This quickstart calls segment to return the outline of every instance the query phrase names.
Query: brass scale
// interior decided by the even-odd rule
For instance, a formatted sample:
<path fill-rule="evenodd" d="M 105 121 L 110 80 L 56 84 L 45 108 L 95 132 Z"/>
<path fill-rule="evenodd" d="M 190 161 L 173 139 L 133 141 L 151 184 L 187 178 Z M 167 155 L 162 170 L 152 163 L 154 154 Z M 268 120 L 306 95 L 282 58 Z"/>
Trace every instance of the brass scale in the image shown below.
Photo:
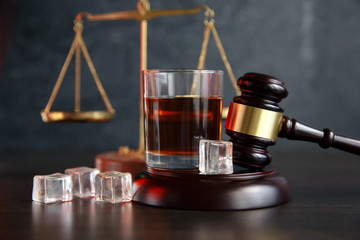
<path fill-rule="evenodd" d="M 142 71 L 147 68 L 147 33 L 148 29 L 147 25 L 148 21 L 154 18 L 179 15 L 196 14 L 204 10 L 205 19 L 204 22 L 205 26 L 203 34 L 203 40 L 198 61 L 197 69 L 204 69 L 206 55 L 209 38 L 211 32 L 233 87 L 237 95 L 241 94 L 239 89 L 236 84 L 236 80 L 215 27 L 214 11 L 205 5 L 200 5 L 195 8 L 189 9 L 150 10 L 150 4 L 148 0 L 139 0 L 137 4 L 137 10 L 122 11 L 95 15 L 85 12 L 80 12 L 76 17 L 74 21 L 74 26 L 75 36 L 70 48 L 70 50 L 63 65 L 46 107 L 41 112 L 42 120 L 47 123 L 62 122 L 106 122 L 113 118 L 115 111 L 111 104 L 103 87 L 82 37 L 82 33 L 84 29 L 82 19 L 85 18 L 89 21 L 124 20 L 136 20 L 140 22 L 140 103 L 139 112 L 140 110 L 139 128 L 139 141 L 138 150 L 135 151 L 137 155 L 144 156 L 144 127 L 143 116 L 144 118 Z M 92 75 L 98 90 L 106 107 L 107 111 L 102 110 L 92 111 L 82 111 L 81 108 L 81 53 L 82 53 Z M 75 54 L 75 103 L 74 112 L 56 111 L 51 111 L 51 108 L 61 86 L 69 65 Z M 228 108 L 224 108 L 222 117 L 226 118 Z M 126 150 L 125 153 L 129 152 L 128 147 L 119 147 Z"/>

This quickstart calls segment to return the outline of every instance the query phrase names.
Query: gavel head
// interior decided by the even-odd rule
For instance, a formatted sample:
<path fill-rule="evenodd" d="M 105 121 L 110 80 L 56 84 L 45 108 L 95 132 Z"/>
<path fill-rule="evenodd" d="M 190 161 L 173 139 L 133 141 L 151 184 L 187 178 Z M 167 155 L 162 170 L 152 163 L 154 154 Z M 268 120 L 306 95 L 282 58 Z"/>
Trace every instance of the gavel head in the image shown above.
<path fill-rule="evenodd" d="M 236 165 L 256 170 L 262 169 L 271 162 L 271 156 L 267 149 L 267 147 L 275 144 L 281 124 L 283 115 L 283 110 L 277 105 L 281 100 L 286 97 L 288 93 L 284 85 L 284 83 L 272 76 L 258 73 L 247 73 L 238 79 L 237 83 L 241 91 L 241 96 L 235 96 L 229 107 L 229 110 L 225 125 L 225 133 L 230 136 L 230 140 L 233 144 L 233 161 Z"/>

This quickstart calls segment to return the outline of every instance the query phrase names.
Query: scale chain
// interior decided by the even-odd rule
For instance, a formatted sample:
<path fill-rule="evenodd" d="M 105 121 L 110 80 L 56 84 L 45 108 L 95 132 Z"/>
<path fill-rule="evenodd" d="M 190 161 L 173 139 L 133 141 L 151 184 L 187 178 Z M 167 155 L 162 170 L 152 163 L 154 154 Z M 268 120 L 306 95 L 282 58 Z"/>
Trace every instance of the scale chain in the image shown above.
<path fill-rule="evenodd" d="M 204 34 L 200 56 L 199 57 L 197 69 L 204 69 L 207 49 L 209 40 L 210 32 L 210 30 L 212 34 L 222 60 L 228 73 L 230 80 L 235 91 L 237 95 L 241 95 L 241 93 L 238 87 L 237 86 L 236 79 L 233 72 L 230 64 L 228 60 L 224 49 L 219 36 L 215 27 L 214 12 L 212 9 L 208 8 L 205 12 L 205 18 L 204 23 L 205 25 Z M 195 89 L 192 89 L 192 93 L 193 91 Z"/>

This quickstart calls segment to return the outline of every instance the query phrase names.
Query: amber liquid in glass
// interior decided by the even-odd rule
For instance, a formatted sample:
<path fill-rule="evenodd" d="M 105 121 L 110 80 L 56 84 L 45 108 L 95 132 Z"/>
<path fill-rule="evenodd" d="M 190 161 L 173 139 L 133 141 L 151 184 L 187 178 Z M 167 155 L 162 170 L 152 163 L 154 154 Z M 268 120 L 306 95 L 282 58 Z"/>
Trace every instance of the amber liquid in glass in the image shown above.
<path fill-rule="evenodd" d="M 216 140 L 221 138 L 221 123 L 222 99 L 218 97 L 205 97 L 180 96 L 169 98 L 156 98 L 158 97 L 145 98 L 145 131 L 147 166 L 162 169 L 193 169 L 198 167 L 198 156 L 199 140 L 206 139 Z"/>

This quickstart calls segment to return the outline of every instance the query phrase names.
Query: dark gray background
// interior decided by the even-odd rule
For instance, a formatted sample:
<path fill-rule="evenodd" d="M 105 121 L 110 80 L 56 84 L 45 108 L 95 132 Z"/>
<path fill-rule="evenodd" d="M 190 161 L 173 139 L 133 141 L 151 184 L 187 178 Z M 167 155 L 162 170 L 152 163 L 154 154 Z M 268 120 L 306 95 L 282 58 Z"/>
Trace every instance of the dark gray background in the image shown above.
<path fill-rule="evenodd" d="M 71 123 L 45 124 L 40 117 L 40 110 L 45 107 L 73 39 L 73 19 L 79 11 L 98 13 L 135 9 L 137 1 L 105 0 L 63 0 L 59 1 L 39 0 L 17 0 L 15 4 L 17 13 L 16 28 L 0 77 L 0 153 L 23 152 L 80 152 L 97 153 L 116 149 L 120 146 L 127 145 L 135 149 L 138 145 L 139 51 L 139 23 L 134 21 L 92 22 L 84 21 L 84 39 L 104 87 L 117 113 L 113 121 L 106 123 L 75 124 Z M 290 94 L 281 104 L 286 114 L 319 129 L 328 127 L 341 134 L 360 138 L 360 113 L 359 109 L 360 97 L 360 1 L 352 0 L 273 0 L 269 1 L 251 0 L 202 1 L 198 0 L 174 1 L 157 0 L 151 2 L 152 9 L 175 8 L 192 8 L 204 2 L 216 11 L 216 25 L 232 68 L 237 78 L 247 71 L 263 72 L 277 76 L 284 81 Z M 203 29 L 203 13 L 196 15 L 182 16 L 154 19 L 149 22 L 148 50 L 148 68 L 195 68 L 200 51 Z M 82 87 L 83 109 L 105 109 L 87 68 L 83 64 Z M 52 110 L 69 110 L 73 109 L 74 81 L 74 71 L 71 65 Z M 324 151 L 316 145 L 279 139 L 276 145 L 270 150 L 275 152 Z M 210 39 L 206 68 L 225 70 L 213 40 Z M 235 93 L 226 74 L 225 77 L 224 105 L 228 105 Z"/>

